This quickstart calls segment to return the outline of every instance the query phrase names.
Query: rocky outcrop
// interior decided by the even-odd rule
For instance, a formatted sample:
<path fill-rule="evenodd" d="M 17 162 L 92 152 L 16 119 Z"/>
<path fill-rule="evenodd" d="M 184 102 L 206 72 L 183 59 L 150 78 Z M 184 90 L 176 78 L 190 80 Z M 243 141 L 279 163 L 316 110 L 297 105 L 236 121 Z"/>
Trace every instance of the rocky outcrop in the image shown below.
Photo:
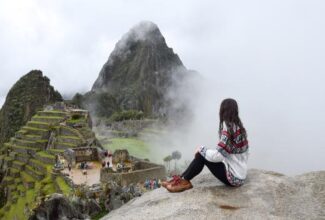
<path fill-rule="evenodd" d="M 82 209 L 83 211 L 85 205 L 83 203 L 79 202 L 75 202 L 73 203 L 61 194 L 54 194 L 47 200 L 42 202 L 39 207 L 35 210 L 34 214 L 28 219 L 31 220 L 37 220 L 58 219 L 80 219 L 78 220 L 86 219 L 90 219 L 89 215 L 83 214 L 82 213 Z"/>
<path fill-rule="evenodd" d="M 51 219 L 55 220 L 60 219 L 73 219 L 78 220 L 98 218 L 96 216 L 109 212 L 120 207 L 127 202 L 135 197 L 138 197 L 142 195 L 142 191 L 139 187 L 132 184 L 123 187 L 119 185 L 114 182 L 110 181 L 105 185 L 99 193 L 99 204 L 93 197 L 93 192 L 89 191 L 89 188 L 85 190 L 83 198 L 77 197 L 75 196 L 67 197 L 61 194 L 54 193 L 46 199 L 41 202 L 37 208 L 33 210 L 33 214 L 30 216 L 29 220 L 46 220 Z"/>
<path fill-rule="evenodd" d="M 110 55 L 108 60 L 104 65 L 90 92 L 86 93 L 83 97 L 78 93 L 74 98 L 74 102 L 77 104 L 83 103 L 85 108 L 91 111 L 96 115 L 102 117 L 109 117 L 112 113 L 122 110 L 135 110 L 142 111 L 147 116 L 156 116 L 168 114 L 167 108 L 171 107 L 169 93 L 173 83 L 177 81 L 184 82 L 184 79 L 194 74 L 193 71 L 188 71 L 183 64 L 178 55 L 173 52 L 173 49 L 168 47 L 165 40 L 156 24 L 149 22 L 141 22 L 135 26 L 127 33 L 123 37 L 116 45 L 114 50 Z M 183 107 L 179 103 L 178 108 Z"/>
<path fill-rule="evenodd" d="M 227 187 L 222 185 L 210 174 L 201 174 L 193 180 L 194 188 L 185 192 L 176 194 L 168 193 L 165 189 L 161 188 L 145 194 L 141 197 L 132 200 L 125 205 L 105 216 L 102 220 L 127 219 L 195 219 L 302 219 L 325 219 L 325 171 L 312 172 L 301 175 L 290 177 L 274 172 L 258 170 L 249 170 L 246 184 L 238 188 Z"/>
<path fill-rule="evenodd" d="M 21 126 L 25 124 L 38 110 L 42 109 L 45 104 L 52 103 L 62 100 L 62 96 L 50 85 L 50 80 L 45 76 L 43 76 L 42 72 L 38 70 L 32 70 L 17 81 L 9 91 L 4 104 L 0 112 L 0 147 L 5 142 L 9 140 Z"/>

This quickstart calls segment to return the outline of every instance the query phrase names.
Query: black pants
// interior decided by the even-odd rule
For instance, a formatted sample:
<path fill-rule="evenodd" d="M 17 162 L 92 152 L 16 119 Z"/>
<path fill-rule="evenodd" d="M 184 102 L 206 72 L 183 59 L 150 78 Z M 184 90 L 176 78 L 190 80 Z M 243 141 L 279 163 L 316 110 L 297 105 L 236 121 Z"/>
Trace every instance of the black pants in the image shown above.
<path fill-rule="evenodd" d="M 228 181 L 226 174 L 226 169 L 225 165 L 221 162 L 214 163 L 214 162 L 207 161 L 201 154 L 197 153 L 194 159 L 189 166 L 184 172 L 181 176 L 185 179 L 187 180 L 191 180 L 192 179 L 202 171 L 204 167 L 204 165 L 206 165 L 213 175 L 226 185 L 231 186 L 231 185 Z"/>

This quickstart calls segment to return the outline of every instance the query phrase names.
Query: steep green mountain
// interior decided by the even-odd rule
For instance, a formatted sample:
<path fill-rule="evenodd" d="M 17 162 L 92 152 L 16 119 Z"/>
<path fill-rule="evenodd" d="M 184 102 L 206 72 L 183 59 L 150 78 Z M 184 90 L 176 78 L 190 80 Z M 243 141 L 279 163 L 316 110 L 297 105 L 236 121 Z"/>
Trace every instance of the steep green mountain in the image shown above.
<path fill-rule="evenodd" d="M 100 147 L 96 138 L 90 127 L 90 118 L 88 112 L 78 109 L 74 109 L 70 107 L 63 107 L 62 101 L 37 112 L 25 125 L 21 127 L 9 141 L 3 144 L 3 148 L 0 148 L 0 171 L 3 171 L 4 177 L 0 182 L 0 219 L 16 219 L 23 220 L 28 219 L 31 214 L 33 209 L 38 207 L 41 201 L 46 197 L 54 193 L 60 193 L 65 195 L 69 195 L 73 189 L 66 178 L 53 170 L 56 159 L 56 155 L 61 154 L 67 149 L 87 146 Z"/>
<path fill-rule="evenodd" d="M 4 142 L 8 141 L 10 137 L 14 135 L 17 130 L 29 120 L 38 110 L 43 108 L 43 105 L 57 101 L 61 101 L 62 97 L 59 92 L 55 91 L 53 87 L 50 84 L 50 80 L 45 76 L 43 76 L 42 72 L 38 70 L 33 70 L 28 73 L 19 79 L 13 86 L 8 93 L 4 104 L 0 111 L 0 147 Z"/>
<path fill-rule="evenodd" d="M 159 116 L 166 115 L 170 106 L 170 98 L 168 92 L 175 81 L 181 81 L 193 72 L 187 70 L 180 59 L 178 55 L 174 53 L 172 48 L 169 48 L 157 25 L 151 22 L 142 22 L 132 28 L 122 38 L 116 45 L 108 60 L 104 65 L 90 92 L 86 93 L 83 97 L 83 105 L 97 116 L 110 116 L 114 111 L 127 110 L 135 110 L 142 111 L 147 116 Z M 80 95 L 77 95 L 73 101 L 80 104 Z"/>

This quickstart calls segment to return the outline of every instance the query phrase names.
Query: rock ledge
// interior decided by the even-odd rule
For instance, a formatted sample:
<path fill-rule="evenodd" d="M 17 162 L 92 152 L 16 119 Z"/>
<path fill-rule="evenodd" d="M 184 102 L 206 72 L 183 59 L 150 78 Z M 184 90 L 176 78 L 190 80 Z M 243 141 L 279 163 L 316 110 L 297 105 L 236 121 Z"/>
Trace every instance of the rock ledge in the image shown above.
<path fill-rule="evenodd" d="M 209 173 L 200 174 L 193 181 L 194 188 L 185 192 L 173 194 L 168 192 L 162 188 L 144 194 L 142 197 L 132 200 L 120 208 L 103 217 L 102 220 L 125 219 L 199 219 L 325 219 L 325 171 L 312 172 L 301 175 L 290 177 L 275 172 L 252 169 L 249 171 L 246 184 L 238 188 L 227 187 L 222 185 Z"/>

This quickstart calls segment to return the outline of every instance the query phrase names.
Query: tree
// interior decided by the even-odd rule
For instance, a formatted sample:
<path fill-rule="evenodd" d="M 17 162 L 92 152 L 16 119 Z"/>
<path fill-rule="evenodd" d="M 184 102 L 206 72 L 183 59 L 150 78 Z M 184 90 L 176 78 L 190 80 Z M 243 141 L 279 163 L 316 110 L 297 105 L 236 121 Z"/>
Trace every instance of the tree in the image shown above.
<path fill-rule="evenodd" d="M 166 164 L 168 172 L 170 169 L 170 161 L 173 159 L 171 155 L 166 156 L 164 159 L 163 159 Z"/>
<path fill-rule="evenodd" d="M 83 97 L 80 93 L 76 93 L 72 99 L 72 103 L 77 106 L 77 107 L 82 108 L 83 98 Z"/>
<path fill-rule="evenodd" d="M 171 156 L 173 157 L 171 158 L 175 160 L 175 171 L 177 167 L 176 166 L 177 159 L 178 161 L 181 157 L 181 153 L 179 151 L 175 151 L 171 153 L 173 154 Z"/>

